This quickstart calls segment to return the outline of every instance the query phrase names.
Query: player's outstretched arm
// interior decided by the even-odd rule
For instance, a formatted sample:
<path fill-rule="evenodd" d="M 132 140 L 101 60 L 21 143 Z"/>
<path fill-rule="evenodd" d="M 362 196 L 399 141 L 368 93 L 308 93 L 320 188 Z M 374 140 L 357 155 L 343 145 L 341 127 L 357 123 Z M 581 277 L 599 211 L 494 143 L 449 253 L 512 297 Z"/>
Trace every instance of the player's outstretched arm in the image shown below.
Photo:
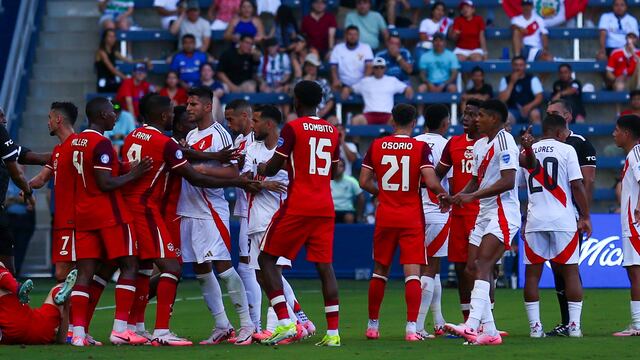
<path fill-rule="evenodd" d="M 151 169 L 152 165 L 152 159 L 146 157 L 138 163 L 132 165 L 128 173 L 118 176 L 114 176 L 111 174 L 111 170 L 103 169 L 94 169 L 94 174 L 98 188 L 103 192 L 107 192 L 115 190 L 134 180 L 138 179 Z"/>
<path fill-rule="evenodd" d="M 285 157 L 275 152 L 271 159 L 266 163 L 260 163 L 257 168 L 258 175 L 262 175 L 268 177 L 274 176 L 282 169 L 286 159 Z"/>
<path fill-rule="evenodd" d="M 379 195 L 378 194 L 379 190 L 374 181 L 375 175 L 373 171 L 367 167 L 363 166 L 360 173 L 359 182 L 360 188 L 366 191 L 375 196 Z"/>
<path fill-rule="evenodd" d="M 438 178 L 443 179 L 447 174 L 451 168 L 451 166 L 445 165 L 441 162 L 440 162 L 436 165 L 435 170 L 435 172 L 438 177 Z"/>
<path fill-rule="evenodd" d="M 529 126 L 521 138 L 521 143 L 523 150 L 519 155 L 519 165 L 524 168 L 529 169 L 534 169 L 537 164 L 537 160 L 533 151 L 532 146 L 535 141 L 531 133 L 532 129 L 532 126 Z"/>
<path fill-rule="evenodd" d="M 183 165 L 177 167 L 172 170 L 188 181 L 191 185 L 199 187 L 212 188 L 235 187 L 243 187 L 247 184 L 253 184 L 258 182 L 251 180 L 243 176 L 237 176 L 233 178 L 216 178 L 207 174 L 204 174 L 198 171 L 188 163 L 184 163 Z"/>
<path fill-rule="evenodd" d="M 498 195 L 509 190 L 513 189 L 515 185 L 516 171 L 515 169 L 506 169 L 500 171 L 501 176 L 500 179 L 490 186 L 486 188 L 475 191 L 468 195 L 472 195 L 472 200 L 476 200 L 490 197 Z"/>
<path fill-rule="evenodd" d="M 33 196 L 33 191 L 30 186 L 25 177 L 23 172 L 16 161 L 5 161 L 5 164 L 9 173 L 11 179 L 18 188 L 22 191 L 24 198 L 26 204 L 31 208 L 35 207 L 35 200 Z"/>
<path fill-rule="evenodd" d="M 577 179 L 570 182 L 573 197 L 580 210 L 580 214 L 578 222 L 578 230 L 581 232 L 586 234 L 587 238 L 591 236 L 592 228 L 590 218 L 590 213 L 589 204 L 584 186 L 581 179 Z"/>
<path fill-rule="evenodd" d="M 449 211 L 450 204 L 448 192 L 443 188 L 441 184 L 440 179 L 436 174 L 435 170 L 430 167 L 423 167 L 421 170 L 422 177 L 428 189 L 435 194 L 436 194 L 441 201 L 441 211 L 445 212 Z"/>
<path fill-rule="evenodd" d="M 207 176 L 212 177 L 228 179 L 235 178 L 239 176 L 239 171 L 237 166 L 235 165 L 223 167 L 217 167 L 211 166 L 204 164 L 193 165 L 193 169 L 197 172 Z"/>
<path fill-rule="evenodd" d="M 32 189 L 39 189 L 46 185 L 49 181 L 50 180 L 53 173 L 51 169 L 47 167 L 43 167 L 39 173 L 30 180 L 29 181 L 29 185 L 30 185 Z"/>
<path fill-rule="evenodd" d="M 37 153 L 24 148 L 23 149 L 18 159 L 18 164 L 29 165 L 38 165 L 43 166 L 47 164 L 51 157 L 51 153 Z"/>
<path fill-rule="evenodd" d="M 228 163 L 232 160 L 237 160 L 240 156 L 236 149 L 232 149 L 231 146 L 228 146 L 217 152 L 203 152 L 199 151 L 189 148 L 183 148 L 182 150 L 187 159 L 192 160 L 197 160 L 201 161 L 214 160 L 219 161 L 222 163 Z"/>

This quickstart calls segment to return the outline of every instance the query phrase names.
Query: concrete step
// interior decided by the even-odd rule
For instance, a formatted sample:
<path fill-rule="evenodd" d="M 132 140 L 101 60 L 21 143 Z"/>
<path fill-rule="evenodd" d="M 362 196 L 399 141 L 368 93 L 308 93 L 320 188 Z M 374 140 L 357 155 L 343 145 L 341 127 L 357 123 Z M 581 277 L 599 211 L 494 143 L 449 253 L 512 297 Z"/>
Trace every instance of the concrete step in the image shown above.
<path fill-rule="evenodd" d="M 68 98 L 73 97 L 75 98 L 84 97 L 86 93 L 95 91 L 95 84 L 90 81 L 85 81 L 81 80 L 77 81 L 51 81 L 48 79 L 42 79 L 38 80 L 30 79 L 30 96 L 45 97 L 53 98 L 51 97 Z"/>
<path fill-rule="evenodd" d="M 47 65 L 38 63 L 33 66 L 33 79 L 46 79 L 50 81 L 80 81 L 91 82 L 95 81 L 95 75 L 92 63 L 86 63 L 81 66 L 77 66 L 72 67 L 61 65 Z"/>
<path fill-rule="evenodd" d="M 78 31 L 85 31 L 94 32 L 98 25 L 98 17 L 87 17 L 73 16 L 61 18 L 59 17 L 48 17 L 48 16 L 43 19 L 43 30 L 48 32 L 61 31 L 65 32 Z"/>
<path fill-rule="evenodd" d="M 35 60 L 36 64 L 58 65 L 68 67 L 84 66 L 88 64 L 93 64 L 94 60 L 95 49 L 85 47 L 71 51 L 66 49 L 46 48 L 40 46 L 36 51 L 36 55 Z"/>
<path fill-rule="evenodd" d="M 61 101 L 68 101 L 73 103 L 78 107 L 79 117 L 84 116 L 85 93 L 84 93 L 73 96 L 54 95 L 50 96 L 35 96 L 32 94 L 27 97 L 26 107 L 23 116 L 38 116 L 42 117 L 46 120 L 52 102 Z M 95 89 L 91 90 L 95 92 Z"/>
<path fill-rule="evenodd" d="M 82 16 L 87 17 L 98 17 L 100 14 L 98 9 L 97 2 L 85 1 L 47 1 L 47 16 L 52 17 Z"/>
<path fill-rule="evenodd" d="M 88 48 L 93 49 L 97 48 L 99 41 L 99 33 L 96 31 L 88 31 L 86 32 L 41 32 L 39 40 L 39 45 L 44 48 L 78 49 L 86 49 Z"/>

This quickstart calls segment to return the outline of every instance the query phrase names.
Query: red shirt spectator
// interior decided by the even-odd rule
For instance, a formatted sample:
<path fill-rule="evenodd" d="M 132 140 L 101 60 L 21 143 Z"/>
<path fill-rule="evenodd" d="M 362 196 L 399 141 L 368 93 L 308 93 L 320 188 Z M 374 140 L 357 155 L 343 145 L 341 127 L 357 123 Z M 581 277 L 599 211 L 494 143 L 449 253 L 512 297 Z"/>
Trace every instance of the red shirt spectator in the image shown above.
<path fill-rule="evenodd" d="M 311 47 L 316 48 L 322 55 L 334 45 L 335 37 L 335 30 L 337 27 L 337 23 L 334 14 L 325 12 L 326 5 L 324 0 L 315 0 L 312 4 L 312 12 L 303 18 L 301 25 L 301 33 L 307 37 L 308 43 Z M 330 29 L 333 29 L 333 33 L 330 37 Z"/>
<path fill-rule="evenodd" d="M 184 88 L 178 87 L 170 93 L 169 89 L 165 87 L 160 90 L 159 95 L 169 97 L 171 100 L 174 106 L 185 106 L 188 98 L 187 92 Z"/>
<path fill-rule="evenodd" d="M 146 81 L 146 66 L 143 64 L 137 64 L 132 77 L 124 80 L 121 85 L 116 96 L 116 101 L 121 104 L 137 118 L 139 115 L 139 102 L 142 97 L 150 92 L 155 91 L 154 86 Z"/>
<path fill-rule="evenodd" d="M 631 76 L 634 72 L 637 64 L 636 57 L 640 56 L 640 50 L 635 51 L 635 56 L 627 51 L 626 48 L 621 48 L 613 51 L 609 57 L 606 70 L 613 73 L 616 78 L 624 75 Z"/>
<path fill-rule="evenodd" d="M 485 24 L 483 18 L 475 14 L 470 20 L 462 16 L 458 16 L 454 21 L 453 27 L 453 31 L 459 31 L 460 33 L 459 37 L 456 43 L 457 48 L 472 50 L 481 48 L 480 37 L 480 33 L 485 30 Z"/>

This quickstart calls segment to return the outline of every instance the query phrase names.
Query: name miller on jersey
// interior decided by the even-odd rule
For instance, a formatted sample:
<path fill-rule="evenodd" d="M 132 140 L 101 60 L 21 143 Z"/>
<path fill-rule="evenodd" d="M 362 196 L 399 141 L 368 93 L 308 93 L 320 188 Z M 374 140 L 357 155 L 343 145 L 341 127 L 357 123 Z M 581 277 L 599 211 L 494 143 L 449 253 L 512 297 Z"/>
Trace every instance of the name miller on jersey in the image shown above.
<path fill-rule="evenodd" d="M 308 123 L 304 122 L 303 124 L 302 122 L 303 128 L 303 130 L 307 131 L 326 132 L 332 133 L 334 132 L 334 128 L 332 125 L 328 124 L 320 124 Z"/>
<path fill-rule="evenodd" d="M 88 139 L 77 139 L 77 138 L 72 140 L 72 146 L 88 147 Z"/>

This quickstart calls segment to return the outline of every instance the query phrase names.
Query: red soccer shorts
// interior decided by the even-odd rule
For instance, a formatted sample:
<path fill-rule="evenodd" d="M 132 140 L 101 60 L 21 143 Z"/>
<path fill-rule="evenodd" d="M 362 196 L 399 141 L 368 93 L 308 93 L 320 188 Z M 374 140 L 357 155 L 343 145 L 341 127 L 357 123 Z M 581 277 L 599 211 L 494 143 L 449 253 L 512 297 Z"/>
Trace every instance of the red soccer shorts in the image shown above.
<path fill-rule="evenodd" d="M 142 260 L 153 259 L 178 258 L 180 255 L 180 246 L 178 241 L 175 241 L 164 220 L 160 213 L 156 209 L 147 208 L 146 212 L 136 212 L 132 211 L 134 221 L 135 237 L 138 244 L 138 258 Z"/>
<path fill-rule="evenodd" d="M 28 345 L 49 344 L 54 342 L 56 335 L 56 331 L 60 324 L 61 317 L 58 308 L 51 304 L 43 304 L 42 307 L 34 309 L 26 305 L 20 304 L 18 298 L 13 294 L 8 294 L 0 297 L 0 326 L 2 333 L 1 344 L 24 344 Z"/>
<path fill-rule="evenodd" d="M 334 231 L 335 226 L 333 217 L 325 217 L 292 215 L 279 211 L 274 216 L 266 232 L 261 250 L 271 255 L 284 257 L 292 261 L 296 258 L 297 254 L 302 246 L 305 245 L 307 254 L 306 259 L 311 262 L 318 263 L 332 263 L 332 258 Z"/>
<path fill-rule="evenodd" d="M 473 214 L 471 215 L 450 215 L 450 226 L 448 250 L 448 261 L 451 262 L 466 263 L 468 258 L 469 237 L 475 225 L 477 214 Z"/>
<path fill-rule="evenodd" d="M 396 248 L 400 246 L 400 264 L 418 264 L 423 265 L 427 264 L 427 251 L 424 242 L 424 228 L 420 227 L 412 228 L 397 228 L 376 226 L 374 231 L 373 248 L 373 260 L 385 266 L 391 265 Z"/>
<path fill-rule="evenodd" d="M 76 261 L 76 241 L 74 229 L 54 229 L 52 232 L 52 263 L 67 262 L 72 262 Z"/>
<path fill-rule="evenodd" d="M 127 256 L 137 256 L 137 244 L 133 237 L 134 231 L 132 224 L 119 224 L 114 226 L 88 231 L 76 231 L 76 255 L 77 259 L 92 259 L 111 260 Z"/>

